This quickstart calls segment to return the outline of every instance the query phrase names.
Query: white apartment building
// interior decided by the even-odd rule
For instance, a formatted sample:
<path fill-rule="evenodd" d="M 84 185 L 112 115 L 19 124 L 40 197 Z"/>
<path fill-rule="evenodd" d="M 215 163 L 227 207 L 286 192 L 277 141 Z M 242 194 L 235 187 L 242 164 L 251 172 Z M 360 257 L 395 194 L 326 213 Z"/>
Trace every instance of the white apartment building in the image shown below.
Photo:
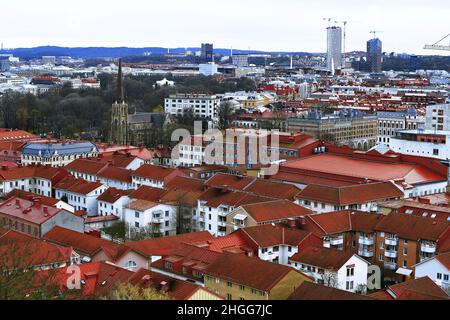
<path fill-rule="evenodd" d="M 78 180 L 69 187 L 56 187 L 55 190 L 56 194 L 56 198 L 60 199 L 65 195 L 69 204 L 75 208 L 75 210 L 84 210 L 90 217 L 98 215 L 98 204 L 97 197 L 101 195 L 106 189 L 104 185 L 98 182 L 95 183 L 82 180 Z"/>
<path fill-rule="evenodd" d="M 155 202 L 137 199 L 131 202 L 124 207 L 123 217 L 125 222 L 130 228 L 137 229 L 144 229 L 156 236 L 168 236 L 176 234 L 176 207 L 164 204 L 155 203 Z"/>
<path fill-rule="evenodd" d="M 414 266 L 414 274 L 416 279 L 421 278 L 427 276 L 435 282 L 439 286 L 446 291 L 450 293 L 450 252 L 441 254 L 430 259 L 425 260 L 419 263 Z"/>
<path fill-rule="evenodd" d="M 351 292 L 355 292 L 367 286 L 367 279 L 369 263 L 358 255 L 344 252 L 332 249 L 309 247 L 297 254 L 296 254 L 289 259 L 289 264 L 294 268 L 314 278 L 316 283 Z"/>
<path fill-rule="evenodd" d="M 218 108 L 220 103 L 220 99 L 216 95 L 200 94 L 174 94 L 165 99 L 165 112 L 172 115 L 176 115 L 181 114 L 188 109 L 192 109 L 194 116 L 201 117 L 201 118 L 210 119 L 214 122 L 218 122 Z"/>
<path fill-rule="evenodd" d="M 398 153 L 409 155 L 428 157 L 442 160 L 446 160 L 450 159 L 450 131 L 420 130 L 406 130 L 397 132 L 396 137 L 391 138 L 389 148 Z"/>
<path fill-rule="evenodd" d="M 104 192 L 97 198 L 98 204 L 98 216 L 108 216 L 113 215 L 117 217 L 121 220 L 124 220 L 124 213 L 123 215 L 124 207 L 130 202 L 130 198 L 128 197 L 128 193 L 116 188 L 109 188 Z"/>

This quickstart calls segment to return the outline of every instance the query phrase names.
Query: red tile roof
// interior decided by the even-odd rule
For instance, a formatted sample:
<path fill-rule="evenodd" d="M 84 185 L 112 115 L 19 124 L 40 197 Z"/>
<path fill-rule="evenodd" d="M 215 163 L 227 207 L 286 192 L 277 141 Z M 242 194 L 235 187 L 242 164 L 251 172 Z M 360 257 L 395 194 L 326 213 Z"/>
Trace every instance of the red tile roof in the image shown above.
<path fill-rule="evenodd" d="M 109 188 L 98 197 L 97 198 L 98 201 L 101 201 L 109 203 L 114 203 L 124 196 L 127 196 L 133 191 L 129 190 L 123 190 L 115 188 Z"/>
<path fill-rule="evenodd" d="M 246 192 L 250 192 L 261 196 L 265 196 L 280 199 L 294 200 L 295 196 L 299 194 L 301 190 L 297 187 L 291 184 L 279 183 L 274 181 L 258 179 L 249 185 L 244 189 Z"/>
<path fill-rule="evenodd" d="M 165 181 L 166 178 L 170 175 L 178 171 L 180 176 L 181 175 L 185 175 L 182 172 L 177 169 L 160 166 L 145 164 L 143 165 L 133 172 L 133 176 L 141 177 L 146 178 L 152 179 L 160 181 Z"/>
<path fill-rule="evenodd" d="M 242 233 L 248 236 L 259 247 L 267 247 L 279 245 L 284 245 L 297 246 L 305 239 L 313 233 L 307 231 L 296 229 L 283 227 L 278 225 L 265 224 L 256 226 L 243 228 L 236 231 L 238 233 Z"/>
<path fill-rule="evenodd" d="M 359 294 L 352 293 L 347 291 L 341 290 L 323 285 L 305 281 L 289 296 L 287 300 L 346 300 L 375 300 L 373 298 Z"/>
<path fill-rule="evenodd" d="M 157 202 L 166 191 L 165 189 L 156 188 L 147 186 L 142 186 L 130 193 L 129 197 L 133 199 L 138 199 Z"/>
<path fill-rule="evenodd" d="M 158 291 L 162 291 L 162 287 L 161 283 L 165 282 L 168 286 L 167 293 L 171 299 L 176 300 L 187 300 L 191 298 L 198 290 L 208 290 L 200 286 L 190 282 L 181 280 L 148 270 L 144 269 L 138 269 L 128 280 L 128 282 L 135 286 L 142 288 L 152 288 Z"/>
<path fill-rule="evenodd" d="M 59 227 L 55 227 L 44 235 L 44 239 L 53 243 L 65 246 L 69 246 L 79 253 L 88 256 L 92 257 L 103 250 L 108 257 L 113 263 L 131 250 L 127 245 L 119 244 L 107 240 Z"/>
<path fill-rule="evenodd" d="M 299 272 L 290 267 L 274 263 L 263 261 L 257 258 L 248 257 L 244 255 L 228 253 L 222 253 L 218 259 L 205 270 L 205 274 L 222 279 L 223 280 L 241 284 L 262 291 L 268 292 L 290 272 Z"/>
<path fill-rule="evenodd" d="M 48 197 L 25 191 L 18 189 L 14 189 L 14 190 L 7 194 L 4 199 L 6 200 L 11 198 L 12 197 L 17 197 L 21 199 L 38 202 L 44 205 L 55 207 L 57 203 L 61 201 L 55 198 Z"/>
<path fill-rule="evenodd" d="M 196 179 L 194 178 L 177 176 L 170 180 L 165 186 L 168 189 L 176 190 L 197 191 L 204 191 L 204 181 L 200 179 Z"/>
<path fill-rule="evenodd" d="M 437 260 L 449 270 L 450 270 L 450 252 L 445 253 L 441 254 L 440 254 L 435 257 L 436 259 Z"/>
<path fill-rule="evenodd" d="M 235 207 L 240 205 L 254 203 L 265 202 L 269 201 L 274 200 L 273 198 L 258 196 L 250 193 L 239 191 L 235 191 L 225 188 L 215 188 L 215 187 L 207 190 L 201 195 L 199 199 L 203 201 L 206 201 L 206 205 L 210 207 L 217 207 L 221 205 L 226 205 Z"/>
<path fill-rule="evenodd" d="M 128 242 L 125 243 L 127 246 L 138 252 L 147 256 L 159 256 L 168 254 L 176 247 L 181 243 L 196 244 L 200 244 L 204 243 L 208 240 L 212 239 L 214 237 L 207 231 L 200 231 L 202 232 L 197 232 L 166 237 L 156 238 L 138 241 Z"/>
<path fill-rule="evenodd" d="M 239 206 L 244 210 L 255 220 L 260 223 L 263 222 L 285 219 L 301 217 L 312 213 L 312 211 L 287 200 L 273 200 L 264 202 L 258 202 Z"/>
<path fill-rule="evenodd" d="M 103 184 L 97 181 L 98 182 L 93 182 L 87 181 L 83 179 L 76 179 L 66 190 L 69 192 L 85 195 L 86 195 L 103 186 Z M 54 188 L 58 189 L 62 189 L 65 190 L 59 185 Z"/>
<path fill-rule="evenodd" d="M 251 183 L 255 180 L 255 178 L 240 176 L 233 175 L 224 173 L 217 173 L 212 177 L 205 182 L 206 186 L 218 187 L 226 187 L 231 189 L 242 190 Z"/>
<path fill-rule="evenodd" d="M 447 293 L 446 293 L 428 277 L 424 277 L 422 278 L 416 279 L 389 286 L 385 289 L 381 291 L 368 295 L 376 299 L 387 300 L 439 300 L 443 299 L 447 300 L 450 299 Z"/>
<path fill-rule="evenodd" d="M 37 138 L 37 136 L 29 132 L 23 130 L 2 128 L 1 130 L 0 128 L 0 141 L 27 141 L 32 139 Z"/>
<path fill-rule="evenodd" d="M 323 247 L 307 247 L 292 256 L 289 260 L 309 265 L 314 266 L 328 270 L 332 270 L 337 271 L 355 254 L 351 251 L 344 251 L 336 249 L 332 249 Z"/>
<path fill-rule="evenodd" d="M 9 216 L 33 223 L 34 224 L 41 225 L 52 217 L 62 212 L 69 212 L 62 209 L 55 208 L 54 206 L 50 206 L 28 200 L 23 199 L 13 196 L 8 199 L 0 204 L 0 213 Z"/>
<path fill-rule="evenodd" d="M 83 173 L 91 175 L 97 175 L 101 170 L 105 169 L 108 165 L 106 162 L 106 164 L 98 161 L 87 159 L 76 159 L 64 167 L 67 171 L 71 171 L 76 172 Z"/>
<path fill-rule="evenodd" d="M 0 230 L 0 268 L 21 268 L 36 267 L 44 265 L 50 265 L 56 263 L 69 263 L 72 256 L 72 248 L 65 246 L 56 245 L 12 230 L 5 231 Z"/>
<path fill-rule="evenodd" d="M 132 181 L 132 170 L 131 170 L 120 168 L 110 166 L 100 171 L 97 175 L 98 177 L 111 180 L 119 181 L 127 183 L 131 183 Z"/>
<path fill-rule="evenodd" d="M 134 210 L 141 212 L 143 212 L 154 207 L 158 205 L 158 203 L 156 202 L 138 199 L 130 202 L 124 207 L 126 208 Z"/>
<path fill-rule="evenodd" d="M 345 210 L 343 211 L 338 211 L 326 213 L 308 215 L 306 218 L 306 223 L 304 226 L 305 230 L 308 230 L 321 237 L 328 235 L 337 234 L 352 231 L 368 233 L 373 233 L 378 222 L 382 220 L 384 216 L 380 214 L 363 212 L 357 211 Z"/>
<path fill-rule="evenodd" d="M 416 241 L 423 240 L 438 241 L 444 234 L 450 232 L 450 222 L 430 219 L 403 214 L 390 214 L 386 216 L 376 225 L 375 230 L 393 234 L 396 234 L 399 238 Z"/>
<path fill-rule="evenodd" d="M 373 161 L 366 159 L 359 159 L 349 156 L 330 153 L 327 153 L 290 161 L 280 166 L 280 172 L 287 172 L 298 173 L 309 172 L 322 173 L 330 180 L 337 178 L 345 179 L 349 178 L 368 179 L 375 181 L 384 181 L 404 179 L 407 184 L 412 185 L 437 181 L 443 181 L 447 178 L 423 166 L 418 164 L 403 162 L 390 162 Z"/>
<path fill-rule="evenodd" d="M 349 186 L 335 187 L 320 185 L 309 184 L 296 198 L 340 205 L 361 204 L 370 202 L 403 197 L 404 195 L 402 191 L 391 182 L 381 182 L 377 183 L 373 183 Z"/>

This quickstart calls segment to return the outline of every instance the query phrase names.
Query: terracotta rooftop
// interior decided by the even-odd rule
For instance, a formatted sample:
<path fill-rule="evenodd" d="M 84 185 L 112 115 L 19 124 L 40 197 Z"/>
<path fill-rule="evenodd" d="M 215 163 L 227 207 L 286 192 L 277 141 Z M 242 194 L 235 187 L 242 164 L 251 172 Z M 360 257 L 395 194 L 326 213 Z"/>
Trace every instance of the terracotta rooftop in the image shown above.
<path fill-rule="evenodd" d="M 346 300 L 375 300 L 373 298 L 359 294 L 352 293 L 347 291 L 341 290 L 335 288 L 329 287 L 323 285 L 305 281 L 289 296 L 287 300 Z"/>
<path fill-rule="evenodd" d="M 253 182 L 256 178 L 249 177 L 239 176 L 223 173 L 217 173 L 212 177 L 205 182 L 205 185 L 215 187 L 224 187 L 237 190 L 243 190 L 247 186 Z"/>
<path fill-rule="evenodd" d="M 371 297 L 376 299 L 387 300 L 440 300 L 444 299 L 446 300 L 450 299 L 448 295 L 428 277 L 422 277 L 424 278 L 415 279 L 389 286 L 385 289 L 369 295 Z"/>
<path fill-rule="evenodd" d="M 332 270 L 337 271 L 355 254 L 351 251 L 344 251 L 336 249 L 332 249 L 323 247 L 307 247 L 292 256 L 289 260 L 309 265 L 314 266 L 328 270 Z"/>
<path fill-rule="evenodd" d="M 247 212 L 250 216 L 258 222 L 272 221 L 275 220 L 285 219 L 302 217 L 312 213 L 312 211 L 287 200 L 272 200 L 270 201 L 265 201 L 248 204 L 241 205 L 241 208 Z"/>
<path fill-rule="evenodd" d="M 127 196 L 133 191 L 131 190 L 123 190 L 111 187 L 111 188 L 106 189 L 96 200 L 101 201 L 113 204 L 121 198 L 125 196 Z"/>

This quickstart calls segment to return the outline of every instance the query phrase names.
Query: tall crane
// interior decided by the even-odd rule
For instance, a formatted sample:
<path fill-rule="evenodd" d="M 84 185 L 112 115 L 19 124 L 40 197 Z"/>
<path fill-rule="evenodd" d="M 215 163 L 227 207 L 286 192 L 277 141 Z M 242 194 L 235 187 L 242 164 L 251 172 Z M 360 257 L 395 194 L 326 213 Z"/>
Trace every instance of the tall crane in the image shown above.
<path fill-rule="evenodd" d="M 426 45 L 425 44 L 424 49 L 433 50 L 437 50 L 450 51 L 450 45 L 442 45 L 438 43 L 440 43 L 446 39 L 449 38 L 450 41 L 450 34 L 447 34 L 446 36 L 435 43 L 431 45 Z"/>
<path fill-rule="evenodd" d="M 335 21 L 335 23 L 342 23 L 343 25 L 343 50 L 344 56 L 345 58 L 346 48 L 346 26 L 348 22 L 349 21 Z"/>

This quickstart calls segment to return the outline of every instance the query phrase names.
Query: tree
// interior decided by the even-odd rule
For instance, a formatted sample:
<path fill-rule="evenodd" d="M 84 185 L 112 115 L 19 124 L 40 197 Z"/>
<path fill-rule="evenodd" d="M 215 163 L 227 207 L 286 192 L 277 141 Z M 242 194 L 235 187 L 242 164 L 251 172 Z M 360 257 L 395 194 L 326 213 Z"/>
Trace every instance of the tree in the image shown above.
<path fill-rule="evenodd" d="M 355 290 L 355 294 L 356 293 L 364 295 L 367 293 L 367 286 L 363 284 L 359 284 Z"/>
<path fill-rule="evenodd" d="M 174 218 L 176 226 L 176 234 L 184 234 L 189 233 L 193 231 L 193 216 L 192 207 L 187 204 L 187 192 L 179 191 L 175 191 L 174 202 L 175 207 L 176 205 L 176 214 Z"/>
<path fill-rule="evenodd" d="M 224 101 L 219 105 L 218 109 L 219 125 L 219 129 L 227 129 L 229 126 L 233 118 L 235 111 L 233 105 L 230 101 Z"/>
<path fill-rule="evenodd" d="M 126 226 L 125 222 L 121 221 L 119 221 L 108 227 L 102 228 L 101 231 L 102 231 L 111 237 L 111 241 L 118 240 L 124 240 L 126 236 Z"/>
<path fill-rule="evenodd" d="M 330 287 L 334 288 L 338 288 L 339 287 L 338 276 L 337 278 L 337 273 L 332 271 L 327 270 L 326 269 L 322 275 L 322 279 L 324 283 L 324 285 Z"/>
<path fill-rule="evenodd" d="M 109 292 L 108 296 L 101 297 L 102 300 L 170 300 L 170 297 L 165 293 L 159 292 L 152 288 L 141 288 L 133 285 L 129 283 L 122 283 L 117 286 L 117 288 Z"/>

